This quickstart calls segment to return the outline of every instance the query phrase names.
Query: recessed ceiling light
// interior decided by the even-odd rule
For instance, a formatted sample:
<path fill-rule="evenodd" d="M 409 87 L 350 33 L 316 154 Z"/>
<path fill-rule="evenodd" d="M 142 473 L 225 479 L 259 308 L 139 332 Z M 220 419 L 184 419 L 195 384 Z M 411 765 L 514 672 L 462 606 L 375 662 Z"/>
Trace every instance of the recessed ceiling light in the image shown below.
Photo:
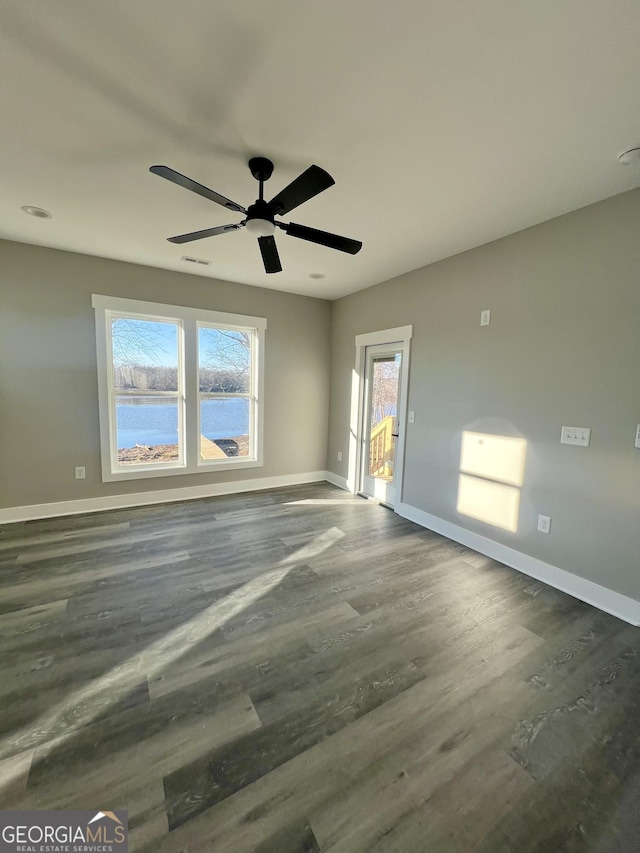
<path fill-rule="evenodd" d="M 640 147 L 636 147 L 629 150 L 625 152 L 618 157 L 618 163 L 621 165 L 640 165 Z"/>
<path fill-rule="evenodd" d="M 325 274 L 319 273 L 311 273 L 313 274 L 309 274 L 309 278 L 314 279 L 323 279 L 325 278 Z"/>
<path fill-rule="evenodd" d="M 30 215 L 39 218 L 45 218 L 49 219 L 53 217 L 50 212 L 46 210 L 39 207 L 29 205 L 21 206 L 21 210 Z"/>

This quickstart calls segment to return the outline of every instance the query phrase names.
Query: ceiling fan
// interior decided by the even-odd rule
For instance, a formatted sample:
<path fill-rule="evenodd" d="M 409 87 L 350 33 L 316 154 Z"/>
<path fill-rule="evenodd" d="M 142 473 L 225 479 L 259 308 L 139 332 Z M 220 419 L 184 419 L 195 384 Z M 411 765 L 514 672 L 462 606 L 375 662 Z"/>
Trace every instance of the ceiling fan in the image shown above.
<path fill-rule="evenodd" d="M 266 273 L 280 272 L 282 268 L 274 236 L 276 227 L 285 230 L 285 234 L 355 255 L 362 248 L 362 242 L 301 225 L 276 221 L 274 217 L 284 215 L 334 184 L 334 179 L 322 168 L 313 164 L 268 202 L 263 199 L 264 182 L 270 178 L 274 167 L 272 162 L 264 157 L 252 157 L 248 164 L 253 176 L 259 183 L 259 198 L 247 209 L 212 190 L 164 165 L 155 165 L 149 168 L 151 172 L 223 206 L 230 210 L 247 215 L 245 219 L 236 224 L 230 224 L 167 238 L 170 243 L 181 244 L 245 228 L 257 237 Z"/>

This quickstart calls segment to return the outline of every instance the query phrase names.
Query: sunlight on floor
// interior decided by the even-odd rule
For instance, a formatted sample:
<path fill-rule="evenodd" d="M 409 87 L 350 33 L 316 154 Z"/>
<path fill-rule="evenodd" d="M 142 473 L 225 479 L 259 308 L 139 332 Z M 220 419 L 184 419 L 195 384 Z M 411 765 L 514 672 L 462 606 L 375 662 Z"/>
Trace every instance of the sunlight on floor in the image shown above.
<path fill-rule="evenodd" d="M 346 504 L 358 506 L 367 506 L 359 496 L 351 495 L 345 492 L 345 498 L 341 499 L 307 499 L 287 502 L 286 505 L 309 505 L 307 506 L 315 505 L 326 506 L 330 505 L 345 506 Z"/>
<path fill-rule="evenodd" d="M 173 663 L 213 632 L 276 587 L 296 565 L 300 565 L 331 547 L 346 534 L 334 526 L 282 560 L 275 566 L 233 592 L 221 601 L 216 602 L 190 621 L 176 628 L 122 664 L 74 692 L 64 701 L 29 725 L 0 741 L 0 759 L 7 758 L 42 745 L 52 749 L 71 738 L 76 730 L 90 723 L 107 709 L 122 699 L 141 682 L 159 675 L 169 664 Z M 0 791 L 7 787 L 24 772 L 21 761 L 1 762 Z"/>

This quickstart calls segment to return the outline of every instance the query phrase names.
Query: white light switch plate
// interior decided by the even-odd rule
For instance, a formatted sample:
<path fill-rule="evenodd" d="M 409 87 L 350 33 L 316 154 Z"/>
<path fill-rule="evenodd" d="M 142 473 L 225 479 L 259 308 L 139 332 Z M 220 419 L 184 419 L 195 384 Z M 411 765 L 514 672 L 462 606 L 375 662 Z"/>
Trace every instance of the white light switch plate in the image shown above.
<path fill-rule="evenodd" d="M 635 446 L 636 448 L 640 448 L 640 424 L 638 424 L 636 433 L 635 442 Z"/>
<path fill-rule="evenodd" d="M 486 326 L 490 324 L 491 318 L 491 309 L 486 309 L 481 312 L 481 326 Z"/>
<path fill-rule="evenodd" d="M 561 443 L 585 447 L 590 446 L 590 438 L 591 428 L 580 428 L 563 426 L 561 434 Z"/>
<path fill-rule="evenodd" d="M 415 412 L 413 411 L 409 411 L 408 414 L 408 422 L 411 424 L 415 423 Z M 639 427 L 639 436 L 640 434 L 640 425 Z"/>

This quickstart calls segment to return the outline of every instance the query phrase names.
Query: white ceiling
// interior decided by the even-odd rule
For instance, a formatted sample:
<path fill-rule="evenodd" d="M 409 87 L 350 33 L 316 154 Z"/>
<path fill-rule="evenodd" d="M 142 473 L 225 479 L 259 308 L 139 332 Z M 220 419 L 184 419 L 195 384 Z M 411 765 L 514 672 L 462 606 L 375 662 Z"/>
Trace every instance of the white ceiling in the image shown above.
<path fill-rule="evenodd" d="M 617 154 L 640 143 L 640 88 L 638 84 L 640 6 L 636 0 L 402 0 L 394 4 L 377 0 L 134 0 L 88 3 L 84 0 L 3 0 L 0 36 L 0 237 L 320 297 L 336 298 L 639 185 L 639 172 L 616 164 Z M 147 172 L 152 164 L 168 165 L 245 206 L 255 201 L 257 186 L 245 163 L 256 153 L 270 157 L 277 167 L 265 193 L 269 198 L 313 162 L 330 171 L 337 184 L 284 218 L 364 241 L 361 253 L 351 256 L 276 233 L 284 272 L 266 276 L 254 238 L 244 230 L 177 247 L 165 241 L 168 236 L 237 221 L 241 217 Z M 33 219 L 19 210 L 26 203 L 51 210 L 52 220 Z M 211 266 L 194 269 L 179 259 L 183 253 L 212 260 Z M 325 273 L 323 281 L 309 279 L 310 273 Z"/>

